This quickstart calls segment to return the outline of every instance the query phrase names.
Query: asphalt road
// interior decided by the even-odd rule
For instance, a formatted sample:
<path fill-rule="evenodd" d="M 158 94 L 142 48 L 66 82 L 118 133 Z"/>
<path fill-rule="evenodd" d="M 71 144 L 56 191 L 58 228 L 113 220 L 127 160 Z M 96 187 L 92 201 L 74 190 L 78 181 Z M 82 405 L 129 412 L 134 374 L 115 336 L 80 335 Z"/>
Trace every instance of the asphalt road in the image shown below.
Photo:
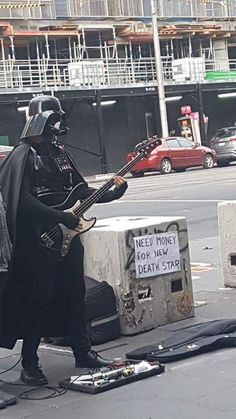
<path fill-rule="evenodd" d="M 168 216 L 177 215 L 185 216 L 188 222 L 189 240 L 201 239 L 207 237 L 213 237 L 218 235 L 217 210 L 218 203 L 223 200 L 227 200 L 236 199 L 236 166 L 233 165 L 226 168 L 221 168 L 215 167 L 209 170 L 200 169 L 188 170 L 183 173 L 172 173 L 168 175 L 154 174 L 147 174 L 142 178 L 127 178 L 129 187 L 126 193 L 121 199 L 110 204 L 101 205 L 101 204 L 94 206 L 87 214 L 95 215 L 99 218 L 105 218 L 113 216 L 131 215 L 144 216 L 164 215 Z M 92 183 L 90 185 L 98 188 L 102 183 Z"/>

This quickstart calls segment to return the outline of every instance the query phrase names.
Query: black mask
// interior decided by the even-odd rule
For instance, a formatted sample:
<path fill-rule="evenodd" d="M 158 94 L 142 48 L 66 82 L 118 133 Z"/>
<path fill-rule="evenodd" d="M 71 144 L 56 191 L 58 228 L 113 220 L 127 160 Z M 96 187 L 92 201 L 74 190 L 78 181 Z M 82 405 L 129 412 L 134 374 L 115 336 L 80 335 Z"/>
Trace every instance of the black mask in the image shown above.
<path fill-rule="evenodd" d="M 67 126 L 66 121 L 65 115 L 61 115 L 57 113 L 54 113 L 49 117 L 43 132 L 43 137 L 46 138 L 50 138 L 59 136 L 66 135 L 69 129 Z"/>

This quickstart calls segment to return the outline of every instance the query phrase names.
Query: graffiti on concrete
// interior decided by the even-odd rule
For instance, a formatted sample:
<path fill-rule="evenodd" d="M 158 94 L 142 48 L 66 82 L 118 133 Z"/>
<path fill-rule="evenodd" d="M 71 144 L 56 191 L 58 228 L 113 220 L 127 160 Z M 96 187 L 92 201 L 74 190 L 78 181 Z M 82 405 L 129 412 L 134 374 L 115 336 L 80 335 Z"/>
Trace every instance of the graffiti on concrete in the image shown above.
<path fill-rule="evenodd" d="M 138 325 L 143 328 L 144 323 L 148 329 L 153 324 L 154 318 L 157 314 L 152 314 L 152 307 L 154 302 L 159 301 L 160 294 L 162 294 L 162 307 L 159 320 L 162 325 L 178 318 L 188 317 L 193 315 L 193 299 L 189 279 L 188 268 L 188 262 L 184 253 L 188 248 L 188 241 L 187 228 L 175 221 L 167 224 L 164 228 L 156 227 L 144 227 L 134 231 L 130 230 L 126 232 L 125 241 L 127 256 L 125 263 L 125 270 L 128 271 L 129 283 L 127 292 L 122 294 L 119 302 L 123 321 L 126 326 L 133 328 Z M 134 237 L 171 232 L 176 230 L 178 234 L 179 247 L 182 263 L 182 270 L 183 277 L 180 282 L 185 286 L 178 289 L 171 287 L 174 278 L 170 278 L 170 286 L 168 286 L 166 280 L 164 287 L 161 281 L 158 282 L 158 288 L 155 282 L 137 278 L 135 268 L 135 254 Z M 158 296 L 156 295 L 158 289 Z"/>
<path fill-rule="evenodd" d="M 193 309 L 193 299 L 192 295 L 188 292 L 184 291 L 184 292 L 180 294 L 177 300 L 177 308 L 180 313 L 187 317 L 192 313 Z"/>
<path fill-rule="evenodd" d="M 144 315 L 146 310 L 144 306 L 141 310 L 137 309 L 141 307 L 136 306 L 135 301 L 137 295 L 137 291 L 132 290 L 132 284 L 130 288 L 131 288 L 129 292 L 121 294 L 119 302 L 120 309 L 119 310 L 121 314 L 123 321 L 125 325 L 132 329 L 133 328 L 139 326 L 143 321 Z"/>

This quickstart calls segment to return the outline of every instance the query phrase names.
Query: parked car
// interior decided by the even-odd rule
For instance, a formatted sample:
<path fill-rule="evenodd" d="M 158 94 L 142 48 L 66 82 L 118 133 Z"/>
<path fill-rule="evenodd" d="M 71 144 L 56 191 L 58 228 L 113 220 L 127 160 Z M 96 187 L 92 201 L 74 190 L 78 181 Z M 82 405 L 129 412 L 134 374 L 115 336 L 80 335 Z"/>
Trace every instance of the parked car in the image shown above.
<path fill-rule="evenodd" d="M 182 137 L 171 137 L 161 139 L 161 145 L 157 146 L 150 154 L 148 157 L 140 161 L 132 168 L 131 173 L 134 177 L 138 177 L 143 176 L 145 172 L 155 171 L 159 171 L 164 174 L 171 173 L 172 169 L 179 173 L 191 167 L 202 166 L 206 169 L 209 169 L 213 167 L 216 161 L 216 156 L 215 151 L 207 147 L 196 144 L 189 140 Z M 137 152 L 133 151 L 128 154 L 127 159 L 128 162 L 136 156 Z"/>
<path fill-rule="evenodd" d="M 210 141 L 210 147 L 216 152 L 217 164 L 221 167 L 227 166 L 231 162 L 236 160 L 236 126 L 227 127 L 223 128 L 217 130 L 216 133 Z"/>
<path fill-rule="evenodd" d="M 11 146 L 6 146 L 0 145 L 0 162 L 7 154 L 11 153 L 9 152 L 14 148 Z"/>

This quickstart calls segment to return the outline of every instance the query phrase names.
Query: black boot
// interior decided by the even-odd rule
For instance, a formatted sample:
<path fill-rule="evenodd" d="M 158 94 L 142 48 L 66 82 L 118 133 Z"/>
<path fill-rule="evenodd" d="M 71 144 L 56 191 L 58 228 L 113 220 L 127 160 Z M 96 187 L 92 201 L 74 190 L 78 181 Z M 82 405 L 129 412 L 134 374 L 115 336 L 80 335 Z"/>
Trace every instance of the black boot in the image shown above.
<path fill-rule="evenodd" d="M 48 382 L 47 377 L 43 374 L 42 370 L 39 366 L 38 364 L 30 364 L 32 365 L 24 366 L 22 369 L 20 378 L 25 384 L 39 386 L 48 384 Z"/>
<path fill-rule="evenodd" d="M 80 354 L 79 356 L 76 356 L 76 368 L 97 368 L 111 365 L 115 363 L 115 360 L 110 360 L 102 358 L 96 351 L 92 350 L 88 351 L 90 352 Z"/>

